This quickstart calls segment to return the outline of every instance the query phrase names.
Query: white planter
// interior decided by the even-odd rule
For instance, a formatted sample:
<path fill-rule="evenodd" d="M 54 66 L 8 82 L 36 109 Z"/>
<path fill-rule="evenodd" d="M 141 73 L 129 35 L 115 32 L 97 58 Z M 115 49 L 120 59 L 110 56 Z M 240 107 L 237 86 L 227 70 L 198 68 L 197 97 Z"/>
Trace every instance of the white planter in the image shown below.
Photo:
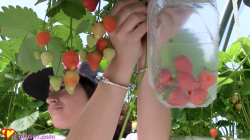
<path fill-rule="evenodd" d="M 192 140 L 190 136 L 183 136 L 185 137 L 181 136 L 177 136 L 169 139 L 174 140 Z M 216 140 L 214 138 L 210 137 L 204 137 L 192 136 L 193 140 Z M 229 140 L 247 140 L 245 139 L 232 139 L 232 138 Z M 226 138 L 222 138 L 224 140 L 228 140 Z"/>

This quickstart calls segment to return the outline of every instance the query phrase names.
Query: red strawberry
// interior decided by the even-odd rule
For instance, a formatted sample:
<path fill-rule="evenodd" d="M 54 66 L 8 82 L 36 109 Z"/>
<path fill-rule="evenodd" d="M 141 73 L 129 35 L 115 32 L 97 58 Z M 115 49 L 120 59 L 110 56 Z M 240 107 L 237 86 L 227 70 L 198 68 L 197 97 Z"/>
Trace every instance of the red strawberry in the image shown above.
<path fill-rule="evenodd" d="M 82 3 L 87 9 L 90 13 L 91 12 L 95 11 L 96 7 L 99 2 L 99 0 L 84 0 Z"/>
<path fill-rule="evenodd" d="M 197 89 L 196 89 L 192 91 L 188 91 L 189 95 L 190 102 L 195 105 L 199 105 L 201 104 L 206 100 L 208 93 L 207 91 L 200 88 L 199 88 Z"/>
<path fill-rule="evenodd" d="M 95 38 L 98 39 L 99 39 L 105 34 L 106 30 L 103 26 L 103 23 L 97 23 L 92 27 L 92 31 L 93 33 Z"/>
<path fill-rule="evenodd" d="M 157 91 L 159 92 L 163 92 L 163 88 L 164 89 L 168 86 L 164 84 L 157 83 L 156 86 L 155 86 Z"/>
<path fill-rule="evenodd" d="M 82 4 L 86 7 L 90 5 L 88 4 L 90 4 L 92 0 L 86 0 L 82 1 Z"/>
<path fill-rule="evenodd" d="M 108 16 L 104 18 L 103 23 L 104 28 L 108 31 L 107 32 L 111 33 L 116 29 L 117 25 L 117 21 L 113 18 L 109 16 Z"/>
<path fill-rule="evenodd" d="M 91 53 L 90 55 L 90 52 L 87 56 L 87 61 L 90 67 L 93 71 L 96 71 L 97 70 L 100 63 L 102 59 L 102 55 L 98 53 Z"/>
<path fill-rule="evenodd" d="M 213 74 L 206 71 L 202 71 L 199 75 L 199 81 L 201 85 L 200 85 L 202 89 L 207 90 L 208 88 L 216 83 L 217 79 L 216 75 Z"/>
<path fill-rule="evenodd" d="M 235 103 L 238 101 L 238 96 L 234 95 L 235 96 L 232 96 L 231 100 L 234 104 Z"/>
<path fill-rule="evenodd" d="M 183 89 L 184 90 L 193 91 L 191 90 L 197 89 L 200 85 L 200 84 L 194 77 L 191 73 L 179 73 L 177 79 L 177 80 L 179 87 Z"/>
<path fill-rule="evenodd" d="M 189 98 L 187 94 L 180 88 L 176 88 L 171 94 L 170 92 L 170 100 L 166 99 L 166 102 L 171 105 L 178 106 L 182 106 L 186 105 L 189 101 Z"/>
<path fill-rule="evenodd" d="M 160 84 L 167 85 L 171 85 L 174 79 L 172 78 L 172 74 L 170 70 L 168 69 L 162 69 L 159 75 L 160 75 L 160 79 L 158 80 Z"/>
<path fill-rule="evenodd" d="M 241 103 L 237 103 L 239 104 L 236 104 L 236 108 L 237 110 L 241 110 L 242 106 Z"/>
<path fill-rule="evenodd" d="M 183 73 L 190 73 L 193 69 L 192 63 L 191 62 L 189 58 L 185 55 L 181 55 L 177 57 L 174 61 L 174 65 L 177 70 Z"/>
<path fill-rule="evenodd" d="M 97 41 L 96 45 L 96 49 L 100 52 L 102 53 L 103 51 L 109 44 L 108 40 L 104 38 L 101 38 Z"/>
<path fill-rule="evenodd" d="M 218 134 L 218 130 L 214 129 L 211 129 L 210 132 L 211 135 L 214 139 Z"/>
<path fill-rule="evenodd" d="M 63 78 L 63 81 L 68 89 L 72 91 L 74 90 L 76 86 L 79 81 L 80 78 L 78 73 L 75 71 L 67 71 Z"/>
<path fill-rule="evenodd" d="M 74 71 L 76 68 L 79 62 L 79 57 L 77 53 L 73 51 L 70 50 L 70 51 L 64 53 L 62 59 L 63 64 L 71 71 Z"/>
<path fill-rule="evenodd" d="M 51 37 L 49 32 L 47 31 L 41 31 L 37 33 L 36 38 L 37 41 L 39 46 L 42 47 L 44 46 L 50 41 Z"/>

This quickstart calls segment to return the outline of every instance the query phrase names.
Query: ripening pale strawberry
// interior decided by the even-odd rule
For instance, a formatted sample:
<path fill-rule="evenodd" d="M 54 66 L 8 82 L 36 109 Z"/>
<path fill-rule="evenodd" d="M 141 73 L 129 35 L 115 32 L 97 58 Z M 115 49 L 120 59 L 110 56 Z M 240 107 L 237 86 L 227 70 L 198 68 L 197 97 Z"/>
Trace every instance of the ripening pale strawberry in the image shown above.
<path fill-rule="evenodd" d="M 100 52 L 102 53 L 103 51 L 109 44 L 108 40 L 104 38 L 101 38 L 97 41 L 96 45 L 96 49 Z"/>
<path fill-rule="evenodd" d="M 70 51 L 65 52 L 62 57 L 62 61 L 65 66 L 71 71 L 74 71 L 76 69 L 79 62 L 79 57 L 77 53 L 73 51 L 70 50 Z"/>
<path fill-rule="evenodd" d="M 236 103 L 236 108 L 237 110 L 241 110 L 242 106 L 241 102 L 240 104 L 239 102 L 237 105 Z"/>
<path fill-rule="evenodd" d="M 43 52 L 41 55 L 41 60 L 43 65 L 45 66 L 49 64 L 52 60 L 53 59 L 53 55 L 49 52 Z"/>
<path fill-rule="evenodd" d="M 88 35 L 87 38 L 87 42 L 89 47 L 91 48 L 96 44 L 98 40 L 93 36 L 95 35 Z"/>
<path fill-rule="evenodd" d="M 87 57 L 87 53 L 88 53 L 86 49 L 82 49 L 79 54 L 80 61 L 83 62 L 85 61 Z"/>
<path fill-rule="evenodd" d="M 189 91 L 189 99 L 191 103 L 195 105 L 199 105 L 201 104 L 206 100 L 208 93 L 207 91 L 200 88 L 196 89 L 192 91 Z"/>
<path fill-rule="evenodd" d="M 52 120 L 48 120 L 47 123 L 48 126 L 52 126 L 53 124 Z"/>
<path fill-rule="evenodd" d="M 103 23 L 97 23 L 92 27 L 92 31 L 94 35 L 94 36 L 96 39 L 100 39 L 102 36 L 103 38 L 103 36 L 106 32 L 106 30 L 103 25 Z"/>
<path fill-rule="evenodd" d="M 34 55 L 37 60 L 39 60 L 41 57 L 42 52 L 38 51 L 34 51 Z"/>
<path fill-rule="evenodd" d="M 238 100 L 238 96 L 235 95 L 231 97 L 231 101 L 234 103 L 236 103 Z"/>
<path fill-rule="evenodd" d="M 133 130 L 137 130 L 137 122 L 133 122 L 131 126 Z"/>
<path fill-rule="evenodd" d="M 167 103 L 171 105 L 178 106 L 182 106 L 186 105 L 189 101 L 189 98 L 187 94 L 180 88 L 176 88 L 173 92 L 170 93 L 170 97 L 169 101 L 167 98 L 166 101 Z"/>
<path fill-rule="evenodd" d="M 200 84 L 194 77 L 191 73 L 179 73 L 177 77 L 177 80 L 179 87 L 183 89 L 184 90 L 193 91 L 191 90 L 197 89 L 200 85 Z"/>
<path fill-rule="evenodd" d="M 47 31 L 41 31 L 37 33 L 36 37 L 37 43 L 38 41 L 38 46 L 43 47 L 44 46 L 50 41 L 51 37 L 49 32 Z"/>
<path fill-rule="evenodd" d="M 162 69 L 159 75 L 160 75 L 160 76 L 159 80 L 158 80 L 160 84 L 167 85 L 171 85 L 174 80 L 172 77 L 172 74 L 170 70 L 165 68 L 166 69 Z"/>
<path fill-rule="evenodd" d="M 218 130 L 214 129 L 211 129 L 210 132 L 211 135 L 214 139 L 218 134 Z"/>
<path fill-rule="evenodd" d="M 63 78 L 63 81 L 68 89 L 72 91 L 74 90 L 76 86 L 79 81 L 80 78 L 78 73 L 75 71 L 67 71 Z"/>
<path fill-rule="evenodd" d="M 90 67 L 93 71 L 96 71 L 97 70 L 100 63 L 103 57 L 102 58 L 101 54 L 97 53 L 88 53 L 87 57 L 87 61 Z"/>
<path fill-rule="evenodd" d="M 208 88 L 212 86 L 217 82 L 217 78 L 216 75 L 213 74 L 208 72 L 209 71 L 202 71 L 199 75 L 199 81 L 201 85 L 200 85 L 202 89 L 207 90 L 208 90 Z"/>
<path fill-rule="evenodd" d="M 175 57 L 174 64 L 175 68 L 179 71 L 183 73 L 190 73 L 193 69 L 193 68 L 192 64 L 189 58 L 185 55 L 182 55 L 178 56 L 176 59 Z"/>
<path fill-rule="evenodd" d="M 115 49 L 111 48 L 105 48 L 103 51 L 103 55 L 106 60 L 110 60 L 114 58 L 116 54 L 116 53 Z"/>
<path fill-rule="evenodd" d="M 116 29 L 117 25 L 117 21 L 113 18 L 109 16 L 108 16 L 104 18 L 103 23 L 104 28 L 108 31 L 107 32 L 111 33 Z"/>
<path fill-rule="evenodd" d="M 58 91 L 60 89 L 62 82 L 62 77 L 55 76 L 51 76 L 50 79 L 50 84 L 55 91 Z"/>

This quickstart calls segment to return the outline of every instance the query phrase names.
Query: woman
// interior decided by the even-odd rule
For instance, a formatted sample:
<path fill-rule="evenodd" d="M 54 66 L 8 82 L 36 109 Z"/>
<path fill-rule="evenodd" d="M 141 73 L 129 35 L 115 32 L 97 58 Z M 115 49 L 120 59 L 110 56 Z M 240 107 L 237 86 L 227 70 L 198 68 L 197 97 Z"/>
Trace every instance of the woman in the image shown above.
<path fill-rule="evenodd" d="M 119 87 L 101 82 L 100 81 L 95 90 L 87 86 L 81 86 L 81 81 L 78 83 L 73 95 L 69 95 L 63 87 L 56 93 L 48 84 L 48 79 L 43 86 L 35 83 L 40 79 L 31 80 L 29 85 L 27 81 L 34 74 L 30 74 L 23 83 L 24 91 L 32 96 L 37 95 L 43 97 L 49 105 L 49 112 L 52 118 L 54 126 L 63 129 L 71 129 L 66 139 L 69 140 L 112 140 L 116 129 L 117 123 L 126 94 L 127 90 Z M 147 10 L 143 3 L 137 0 L 120 0 L 114 8 L 111 13 L 117 20 L 117 27 L 114 32 L 109 34 L 110 39 L 117 53 L 115 57 L 111 60 L 104 73 L 103 76 L 114 83 L 125 86 L 129 85 L 132 73 L 135 66 L 137 64 L 139 70 L 142 70 L 144 66 L 146 43 L 144 36 L 147 30 L 147 22 L 146 18 Z M 148 74 L 146 70 L 138 96 L 137 106 L 138 112 L 137 116 L 138 120 L 137 134 L 133 140 L 168 140 L 170 135 L 171 119 L 171 113 L 169 108 L 167 108 L 158 101 L 154 89 L 148 84 Z M 91 74 L 83 72 L 87 78 L 84 80 L 83 85 L 88 84 L 94 84 L 93 79 L 89 78 Z M 94 93 L 89 100 L 88 91 L 94 91 Z M 137 77 L 138 84 L 142 73 L 139 73 Z M 33 87 L 29 92 L 24 88 Z M 35 87 L 35 85 L 42 87 L 41 89 Z M 81 79 L 85 79 L 81 75 Z M 136 26 L 141 23 L 139 27 Z M 48 96 L 48 90 L 50 90 Z"/>

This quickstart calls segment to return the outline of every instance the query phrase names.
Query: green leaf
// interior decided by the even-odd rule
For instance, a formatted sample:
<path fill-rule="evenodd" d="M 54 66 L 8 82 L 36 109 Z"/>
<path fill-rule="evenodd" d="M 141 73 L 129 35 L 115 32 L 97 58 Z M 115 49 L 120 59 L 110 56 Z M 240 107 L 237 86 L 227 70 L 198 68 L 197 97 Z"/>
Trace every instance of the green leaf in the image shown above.
<path fill-rule="evenodd" d="M 12 69 L 8 67 L 4 67 L 6 68 L 4 70 L 0 72 L 0 86 L 3 86 L 3 81 L 6 79 L 5 74 L 9 72 L 12 72 Z"/>
<path fill-rule="evenodd" d="M 87 20 L 83 20 L 78 26 L 76 32 L 76 34 L 79 34 L 86 31 L 89 25 L 90 21 L 89 19 Z"/>
<path fill-rule="evenodd" d="M 171 129 L 177 129 L 181 126 L 179 124 L 173 123 L 171 125 Z"/>
<path fill-rule="evenodd" d="M 49 17 L 53 17 L 58 13 L 59 13 L 61 9 L 62 9 L 67 16 L 77 19 L 81 19 L 86 13 L 86 7 L 82 5 L 80 1 L 73 0 L 69 1 L 71 0 L 66 1 L 68 0 L 58 0 L 50 10 L 48 11 L 47 16 Z"/>
<path fill-rule="evenodd" d="M 233 79 L 229 78 L 227 80 L 220 84 L 220 86 L 227 84 L 229 84 L 233 82 Z M 227 78 L 228 77 L 219 77 L 218 76 L 217 81 L 218 84 Z"/>
<path fill-rule="evenodd" d="M 14 56 L 13 52 L 11 52 L 9 44 L 9 41 L 1 41 L 0 44 L 0 49 L 3 51 L 1 53 L 5 55 L 6 56 L 8 56 L 6 57 L 14 62 L 15 62 L 15 54 Z"/>
<path fill-rule="evenodd" d="M 25 37 L 20 37 L 18 38 L 14 38 L 9 40 L 10 42 L 10 46 L 9 46 L 11 51 L 16 54 L 19 52 L 20 48 Z"/>
<path fill-rule="evenodd" d="M 32 127 L 31 127 L 27 129 L 27 134 L 30 134 L 35 135 L 40 134 L 40 130 L 38 130 Z"/>
<path fill-rule="evenodd" d="M 7 65 L 10 61 L 10 60 L 6 58 L 0 57 L 0 70 L 2 70 L 6 67 L 6 63 Z"/>
<path fill-rule="evenodd" d="M 181 109 L 177 108 L 172 108 L 171 111 L 172 109 L 171 113 L 172 111 L 172 118 L 173 118 L 178 122 L 184 120 L 186 117 L 186 113 L 184 109 L 182 107 Z"/>
<path fill-rule="evenodd" d="M 28 116 L 28 109 L 27 108 L 23 108 L 23 109 L 16 111 L 15 114 L 16 119 L 20 119 L 25 117 Z"/>
<path fill-rule="evenodd" d="M 12 104 L 13 102 L 13 105 L 16 105 L 20 107 L 25 107 L 25 106 L 23 102 L 23 96 L 15 96 L 17 97 L 13 100 Z"/>
<path fill-rule="evenodd" d="M 226 52 L 220 51 L 218 57 L 219 55 L 219 59 L 223 61 L 225 65 L 227 62 L 231 62 L 231 58 L 230 57 Z"/>
<path fill-rule="evenodd" d="M 224 98 L 228 98 L 235 94 L 235 87 L 236 85 L 234 80 L 233 82 L 229 84 L 223 85 L 220 91 L 220 93 L 225 93 L 223 94 Z"/>
<path fill-rule="evenodd" d="M 3 125 L 3 123 L 4 122 L 0 121 L 0 125 Z"/>
<path fill-rule="evenodd" d="M 245 78 L 244 85 L 241 91 L 242 91 L 241 95 L 245 95 L 250 94 L 250 85 L 249 87 L 250 83 L 250 79 L 247 78 L 246 80 Z"/>
<path fill-rule="evenodd" d="M 34 4 L 36 5 L 45 1 L 48 1 L 46 0 L 39 0 Z"/>
<path fill-rule="evenodd" d="M 27 76 L 22 74 L 18 71 L 14 72 L 16 73 L 7 73 L 6 72 L 5 77 L 13 80 L 22 80 Z"/>
<path fill-rule="evenodd" d="M 21 119 L 20 119 L 13 121 L 9 127 L 9 129 L 13 129 L 17 132 L 23 131 L 26 130 L 31 126 L 32 126 L 37 119 L 39 115 L 39 111 L 37 111 L 28 116 Z"/>
<path fill-rule="evenodd" d="M 54 37 L 52 35 L 50 42 L 48 44 L 48 51 L 52 53 L 53 54 L 53 58 L 52 62 L 53 70 L 55 76 L 62 76 L 63 78 L 64 74 L 64 65 L 63 67 L 62 62 L 61 58 L 62 60 L 63 46 L 64 46 L 62 40 L 60 38 Z"/>
<path fill-rule="evenodd" d="M 47 111 L 42 113 L 41 112 L 40 116 L 46 119 L 47 118 L 50 116 L 49 112 Z"/>
<path fill-rule="evenodd" d="M 247 38 L 246 37 L 242 38 L 238 39 L 238 40 L 241 44 L 246 54 L 248 54 L 250 51 L 250 40 Z M 250 57 L 250 55 L 248 59 L 249 61 Z"/>
<path fill-rule="evenodd" d="M 34 53 L 35 50 L 38 50 L 42 52 L 46 50 L 45 49 L 44 47 L 39 47 L 36 41 L 36 37 L 32 35 L 29 35 L 28 37 L 27 35 L 23 42 L 18 55 L 18 60 L 17 60 L 20 67 L 24 72 L 38 72 L 38 71 L 43 69 L 44 67 L 40 59 L 38 60 L 35 58 Z"/>
<path fill-rule="evenodd" d="M 36 108 L 41 106 L 45 103 L 41 101 L 37 101 L 35 102 L 28 102 L 27 105 L 28 108 Z"/>
<path fill-rule="evenodd" d="M 242 47 L 240 42 L 236 41 L 235 43 L 228 48 L 226 52 L 234 62 L 235 58 L 237 58 L 237 57 L 240 53 Z"/>
<path fill-rule="evenodd" d="M 194 126 L 195 125 L 201 122 L 200 120 L 191 120 L 191 122 Z"/>
<path fill-rule="evenodd" d="M 62 39 L 63 43 L 64 42 L 68 39 L 70 32 L 70 28 L 67 27 L 63 25 L 57 25 L 53 27 L 51 35 L 52 34 L 54 36 L 56 36 Z M 72 44 L 75 49 L 79 50 L 83 47 L 82 42 L 82 41 L 79 35 L 77 35 L 73 37 L 73 44 Z M 71 43 L 71 39 L 70 39 L 68 44 L 70 45 Z M 73 29 L 73 34 L 75 34 L 75 32 Z"/>
<path fill-rule="evenodd" d="M 0 12 L 0 23 L 2 31 L 2 35 L 7 37 L 12 38 L 20 37 L 28 35 L 36 35 L 38 28 L 38 24 L 39 24 L 38 20 L 37 15 L 32 9 L 27 9 L 29 8 L 25 7 L 23 9 L 19 6 L 16 6 L 16 8 L 12 6 L 9 6 L 9 8 L 3 7 L 2 6 L 2 10 L 5 12 Z"/>

